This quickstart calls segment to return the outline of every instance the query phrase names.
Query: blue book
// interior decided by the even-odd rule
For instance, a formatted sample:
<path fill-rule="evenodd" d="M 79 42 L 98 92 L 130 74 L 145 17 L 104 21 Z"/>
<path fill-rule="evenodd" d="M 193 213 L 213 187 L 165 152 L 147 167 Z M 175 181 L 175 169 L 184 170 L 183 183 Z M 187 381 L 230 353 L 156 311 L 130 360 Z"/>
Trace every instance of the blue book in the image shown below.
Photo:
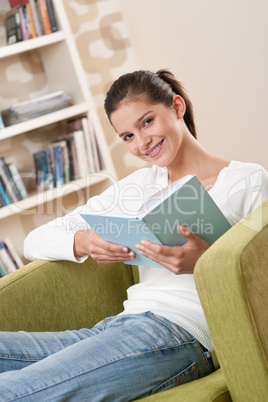
<path fill-rule="evenodd" d="M 1 265 L 0 266 L 0 278 L 4 277 L 6 274 L 6 273 Z"/>
<path fill-rule="evenodd" d="M 5 189 L 3 185 L 1 175 L 0 177 L 0 190 L 1 202 L 2 206 L 5 206 L 10 204 L 10 201 L 8 195 L 6 193 Z"/>
<path fill-rule="evenodd" d="M 99 236 L 107 241 L 125 246 L 136 252 L 136 259 L 124 263 L 154 267 L 163 267 L 151 260 L 141 255 L 135 247 L 142 239 L 146 239 L 154 243 L 172 246 L 182 246 L 187 240 L 177 232 L 177 227 L 179 223 L 189 227 L 193 233 L 211 244 L 232 227 L 231 225 L 199 180 L 196 176 L 189 175 L 169 185 L 162 190 L 155 194 L 145 202 L 136 217 L 128 216 L 113 215 L 81 214 L 84 219 Z"/>
<path fill-rule="evenodd" d="M 63 148 L 60 146 L 55 146 L 53 147 L 54 167 L 54 176 L 55 186 L 58 187 L 59 187 L 65 183 L 64 163 L 63 156 Z"/>
<path fill-rule="evenodd" d="M 0 174 L 4 183 L 5 187 L 6 194 L 7 194 L 10 200 L 10 201 L 15 202 L 23 199 L 17 187 L 13 177 L 6 162 L 5 161 L 4 157 L 0 157 Z"/>
<path fill-rule="evenodd" d="M 53 6 L 52 0 L 46 0 L 46 3 L 49 16 L 50 23 L 52 31 L 52 32 L 56 32 L 57 30 L 56 22 L 55 17 Z"/>
<path fill-rule="evenodd" d="M 36 181 L 37 191 L 40 192 L 45 191 L 51 189 L 53 189 L 54 185 L 53 181 L 52 164 L 50 152 L 50 150 L 46 149 L 37 152 L 33 154 L 35 168 L 36 176 Z"/>

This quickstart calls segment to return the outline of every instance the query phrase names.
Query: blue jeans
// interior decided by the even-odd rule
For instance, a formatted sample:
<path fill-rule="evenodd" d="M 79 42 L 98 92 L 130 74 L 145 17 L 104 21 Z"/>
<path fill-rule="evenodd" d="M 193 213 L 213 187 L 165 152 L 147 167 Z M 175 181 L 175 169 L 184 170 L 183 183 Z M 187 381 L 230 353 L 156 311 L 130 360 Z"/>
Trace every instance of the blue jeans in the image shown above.
<path fill-rule="evenodd" d="M 30 401 L 114 401 L 128 401 L 144 397 L 202 377 L 212 372 L 214 368 L 210 354 L 196 339 L 178 325 L 174 324 L 163 318 L 148 312 L 139 314 L 116 316 L 105 319 L 91 329 L 87 329 L 59 332 L 27 333 L 22 331 L 18 332 L 0 332 L 0 401 L 6 402 L 15 400 Z"/>

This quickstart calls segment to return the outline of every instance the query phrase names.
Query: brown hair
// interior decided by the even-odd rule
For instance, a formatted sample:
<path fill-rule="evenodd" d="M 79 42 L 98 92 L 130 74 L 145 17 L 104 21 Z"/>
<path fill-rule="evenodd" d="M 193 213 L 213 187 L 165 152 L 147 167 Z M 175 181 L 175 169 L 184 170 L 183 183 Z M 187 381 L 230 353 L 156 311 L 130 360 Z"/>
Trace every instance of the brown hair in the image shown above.
<path fill-rule="evenodd" d="M 104 105 L 106 113 L 109 119 L 112 113 L 117 110 L 123 101 L 145 100 L 152 104 L 162 103 L 167 107 L 171 107 L 173 103 L 173 95 L 179 95 L 183 98 L 186 105 L 186 111 L 184 116 L 184 120 L 191 134 L 196 138 L 196 131 L 193 112 L 193 106 L 183 86 L 170 71 L 163 69 L 155 73 L 145 70 L 141 70 L 126 74 L 123 75 L 114 82 L 107 93 Z"/>

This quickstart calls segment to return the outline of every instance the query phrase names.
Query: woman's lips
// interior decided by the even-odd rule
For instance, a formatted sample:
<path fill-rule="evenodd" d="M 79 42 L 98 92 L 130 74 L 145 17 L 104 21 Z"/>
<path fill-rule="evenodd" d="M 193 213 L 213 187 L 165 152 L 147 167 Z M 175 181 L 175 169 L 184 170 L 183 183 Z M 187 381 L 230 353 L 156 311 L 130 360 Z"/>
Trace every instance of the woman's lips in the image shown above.
<path fill-rule="evenodd" d="M 146 156 L 150 158 L 154 158 L 157 154 L 158 155 L 161 150 L 163 145 L 164 139 L 160 141 L 156 146 L 152 147 L 149 151 L 145 153 L 145 157 Z"/>

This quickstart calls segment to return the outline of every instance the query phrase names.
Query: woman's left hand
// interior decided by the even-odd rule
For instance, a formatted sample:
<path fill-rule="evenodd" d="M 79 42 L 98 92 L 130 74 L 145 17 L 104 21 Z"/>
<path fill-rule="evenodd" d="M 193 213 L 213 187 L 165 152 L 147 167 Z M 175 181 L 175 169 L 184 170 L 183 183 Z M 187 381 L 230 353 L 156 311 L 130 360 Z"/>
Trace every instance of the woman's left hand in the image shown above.
<path fill-rule="evenodd" d="M 140 244 L 136 244 L 136 248 L 138 249 L 139 253 L 165 267 L 176 275 L 181 274 L 189 274 L 193 273 L 195 265 L 200 256 L 210 247 L 209 243 L 195 235 L 190 229 L 182 225 L 178 225 L 178 232 L 186 238 L 187 242 L 181 246 L 167 246 L 155 244 L 147 240 L 142 240 Z"/>

